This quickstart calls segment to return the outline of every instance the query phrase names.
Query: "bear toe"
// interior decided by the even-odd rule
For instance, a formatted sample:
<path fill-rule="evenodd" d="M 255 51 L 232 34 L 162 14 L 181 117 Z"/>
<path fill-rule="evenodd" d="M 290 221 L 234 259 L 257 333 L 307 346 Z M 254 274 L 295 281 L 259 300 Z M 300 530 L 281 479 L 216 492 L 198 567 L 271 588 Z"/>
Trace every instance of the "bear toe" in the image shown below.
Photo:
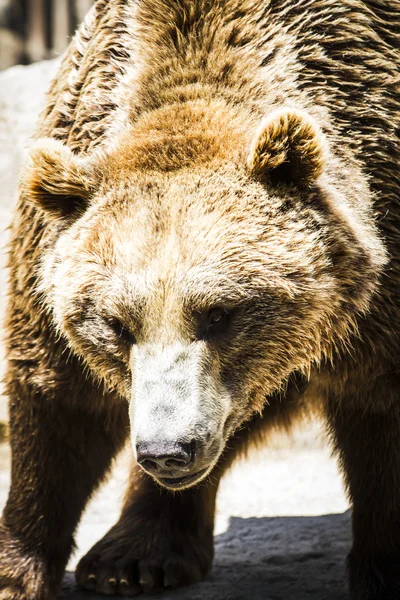
<path fill-rule="evenodd" d="M 89 555 L 81 560 L 77 568 L 76 575 L 77 584 L 83 589 L 107 595 L 113 595 L 134 596 L 142 592 L 149 593 L 159 592 L 166 588 L 175 588 L 199 581 L 205 573 L 197 563 L 194 558 L 188 558 L 174 554 L 156 557 L 151 556 L 141 559 L 132 555 L 121 558 L 117 553 L 114 558 L 108 554 L 107 558 L 100 559 L 98 555 Z"/>

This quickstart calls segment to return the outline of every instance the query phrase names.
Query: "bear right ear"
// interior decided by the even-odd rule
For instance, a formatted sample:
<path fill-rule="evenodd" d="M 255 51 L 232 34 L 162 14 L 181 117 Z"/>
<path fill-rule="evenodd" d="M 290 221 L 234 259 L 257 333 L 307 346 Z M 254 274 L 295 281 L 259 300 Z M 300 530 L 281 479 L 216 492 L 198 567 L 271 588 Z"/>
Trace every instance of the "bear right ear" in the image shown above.
<path fill-rule="evenodd" d="M 51 217 L 71 220 L 77 217 L 87 208 L 90 196 L 94 190 L 88 163 L 81 158 L 74 155 L 70 149 L 58 140 L 43 138 L 36 143 L 30 151 L 28 163 L 21 177 L 20 186 L 22 193 L 28 202 L 39 207 Z"/>
<path fill-rule="evenodd" d="M 293 183 L 299 185 L 308 185 L 316 181 L 325 168 L 326 158 L 326 144 L 324 136 L 318 124 L 305 112 L 289 108 L 282 108 L 273 112 L 263 120 L 254 138 L 247 161 L 247 165 L 251 175 L 262 181 L 266 176 L 274 183 Z"/>

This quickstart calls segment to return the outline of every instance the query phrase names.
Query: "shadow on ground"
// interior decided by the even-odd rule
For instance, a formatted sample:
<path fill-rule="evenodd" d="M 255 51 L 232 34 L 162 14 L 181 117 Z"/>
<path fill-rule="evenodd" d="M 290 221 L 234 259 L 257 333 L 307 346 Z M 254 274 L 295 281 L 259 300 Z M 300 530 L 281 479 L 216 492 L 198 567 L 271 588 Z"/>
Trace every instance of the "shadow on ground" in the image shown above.
<path fill-rule="evenodd" d="M 228 530 L 215 538 L 215 566 L 209 577 L 201 583 L 174 591 L 168 591 L 156 597 L 165 600 L 346 600 L 345 559 L 351 541 L 349 512 L 344 513 L 312 517 L 251 518 L 231 518 Z M 78 591 L 74 586 L 72 573 L 67 573 L 59 599 L 68 600 L 93 600 L 101 597 L 91 593 Z M 142 599 L 155 597 L 142 595 Z"/>

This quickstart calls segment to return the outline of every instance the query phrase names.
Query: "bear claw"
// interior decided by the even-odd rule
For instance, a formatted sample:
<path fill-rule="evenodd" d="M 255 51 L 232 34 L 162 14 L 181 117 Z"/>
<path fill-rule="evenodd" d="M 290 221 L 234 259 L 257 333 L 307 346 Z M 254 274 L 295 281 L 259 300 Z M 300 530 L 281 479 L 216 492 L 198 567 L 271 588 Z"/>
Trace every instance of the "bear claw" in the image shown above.
<path fill-rule="evenodd" d="M 84 589 L 108 595 L 115 595 L 134 596 L 142 592 L 151 593 L 157 592 L 167 588 L 176 587 L 198 581 L 202 575 L 201 570 L 195 562 L 183 557 L 178 556 L 153 559 L 149 557 L 141 560 L 128 557 L 113 560 L 109 557 L 109 561 L 97 562 L 97 557 L 93 559 L 97 564 L 96 574 L 90 573 L 86 575 L 88 565 L 91 572 L 94 567 L 87 564 L 90 560 L 90 554 L 82 559 L 77 568 L 76 575 L 77 584 Z"/>

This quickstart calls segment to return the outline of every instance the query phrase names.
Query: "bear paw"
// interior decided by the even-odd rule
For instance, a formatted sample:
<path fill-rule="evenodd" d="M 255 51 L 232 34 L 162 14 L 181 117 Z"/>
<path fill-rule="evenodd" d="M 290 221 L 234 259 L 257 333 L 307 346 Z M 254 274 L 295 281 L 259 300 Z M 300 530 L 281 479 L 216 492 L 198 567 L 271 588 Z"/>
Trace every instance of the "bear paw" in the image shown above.
<path fill-rule="evenodd" d="M 42 562 L 39 557 L 29 555 L 21 546 L 19 540 L 13 538 L 4 523 L 0 521 L 0 600 L 49 600 L 54 597 L 49 591 L 48 581 L 46 575 L 46 571 Z"/>
<path fill-rule="evenodd" d="M 133 596 L 142 592 L 156 592 L 168 588 L 173 588 L 197 582 L 207 573 L 211 566 L 213 554 L 212 544 L 195 539 L 193 535 L 173 534 L 170 530 L 169 534 L 159 532 L 155 535 L 150 532 L 145 536 L 132 536 L 128 543 L 126 532 L 118 540 L 113 529 L 79 562 L 76 571 L 76 581 L 81 588 L 109 595 Z"/>

